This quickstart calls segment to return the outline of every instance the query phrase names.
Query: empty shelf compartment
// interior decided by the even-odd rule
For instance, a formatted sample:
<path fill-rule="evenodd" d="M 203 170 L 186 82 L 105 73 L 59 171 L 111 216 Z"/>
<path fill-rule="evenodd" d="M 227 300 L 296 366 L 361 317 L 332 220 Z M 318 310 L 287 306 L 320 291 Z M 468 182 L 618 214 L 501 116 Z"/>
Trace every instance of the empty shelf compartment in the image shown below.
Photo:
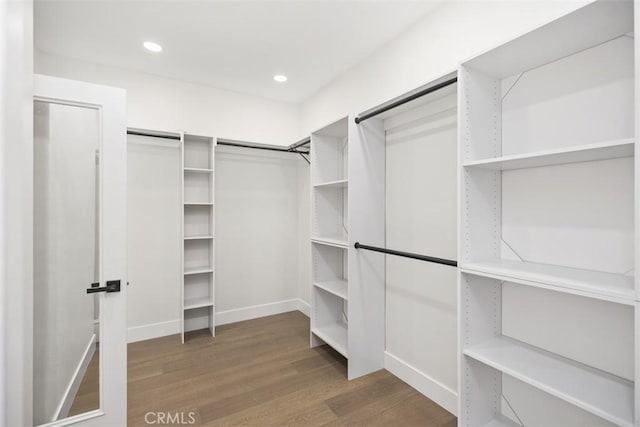
<path fill-rule="evenodd" d="M 507 337 L 501 336 L 470 347 L 464 350 L 464 355 L 472 358 L 497 370 L 611 422 L 619 425 L 634 426 L 634 383 L 630 381 L 596 369 Z"/>
<path fill-rule="evenodd" d="M 315 335 L 346 358 L 348 358 L 348 333 L 347 326 L 341 322 L 329 325 L 315 328 L 312 331 Z"/>

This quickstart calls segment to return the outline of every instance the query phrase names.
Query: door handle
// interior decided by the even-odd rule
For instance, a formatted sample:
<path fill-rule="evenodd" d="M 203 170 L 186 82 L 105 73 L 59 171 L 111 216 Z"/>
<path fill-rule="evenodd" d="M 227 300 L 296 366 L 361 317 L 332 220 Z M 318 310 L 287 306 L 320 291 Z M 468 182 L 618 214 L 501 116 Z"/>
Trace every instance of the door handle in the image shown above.
<path fill-rule="evenodd" d="M 112 281 L 107 281 L 105 287 L 99 287 L 99 283 L 92 283 L 90 288 L 86 289 L 87 294 L 93 293 L 104 292 L 110 293 L 113 292 L 120 292 L 120 280 L 114 280 Z"/>

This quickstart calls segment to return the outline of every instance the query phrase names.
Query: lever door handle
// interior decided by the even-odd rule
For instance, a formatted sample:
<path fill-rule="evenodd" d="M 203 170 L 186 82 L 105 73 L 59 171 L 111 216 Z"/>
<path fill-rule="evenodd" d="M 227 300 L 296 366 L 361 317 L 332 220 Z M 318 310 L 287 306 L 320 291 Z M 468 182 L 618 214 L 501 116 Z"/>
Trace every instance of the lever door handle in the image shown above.
<path fill-rule="evenodd" d="M 99 283 L 92 283 L 90 288 L 86 289 L 87 294 L 93 293 L 104 292 L 110 293 L 115 292 L 120 292 L 120 280 L 115 280 L 113 281 L 107 281 L 105 287 L 99 287 Z"/>

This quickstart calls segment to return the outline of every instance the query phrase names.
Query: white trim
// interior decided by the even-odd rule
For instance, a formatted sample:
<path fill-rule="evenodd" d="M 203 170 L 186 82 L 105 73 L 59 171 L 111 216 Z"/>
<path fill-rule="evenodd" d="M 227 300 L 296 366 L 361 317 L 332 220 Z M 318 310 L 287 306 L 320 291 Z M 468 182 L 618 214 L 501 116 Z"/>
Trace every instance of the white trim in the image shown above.
<path fill-rule="evenodd" d="M 298 298 L 297 301 L 297 310 L 301 312 L 308 317 L 310 317 L 310 304 L 302 299 Z"/>
<path fill-rule="evenodd" d="M 138 326 L 128 328 L 128 338 L 127 342 L 131 343 L 166 336 L 180 333 L 180 319 L 177 319 L 169 321 L 161 322 Z"/>
<path fill-rule="evenodd" d="M 33 1 L 0 2 L 0 37 L 2 44 L 0 51 L 0 141 L 0 228 L 0 333 L 0 424 L 10 426 L 33 426 L 33 87 Z"/>
<path fill-rule="evenodd" d="M 298 310 L 298 299 L 291 299 L 276 302 L 258 305 L 242 308 L 224 311 L 216 313 L 216 326 L 233 323 L 241 321 L 254 319 L 277 314 Z"/>
<path fill-rule="evenodd" d="M 386 351 L 385 352 L 384 368 L 387 370 L 448 411 L 457 416 L 458 393 L 395 356 Z"/>
<path fill-rule="evenodd" d="M 87 368 L 95 353 L 96 347 L 96 335 L 92 334 L 88 344 L 70 381 L 60 402 L 52 420 L 51 421 L 53 422 L 67 417 L 82 381 L 86 373 Z"/>
<path fill-rule="evenodd" d="M 81 422 L 104 416 L 105 414 L 102 410 L 98 409 L 83 413 L 69 417 L 43 425 L 37 427 L 59 427 L 72 425 L 77 424 Z"/>
<path fill-rule="evenodd" d="M 216 313 L 216 325 L 233 323 L 245 320 L 249 320 L 258 318 L 297 310 L 309 317 L 310 309 L 310 305 L 301 299 L 290 299 L 276 302 L 253 306 Z M 128 343 L 136 342 L 180 333 L 180 319 L 169 321 L 161 322 L 128 328 Z"/>

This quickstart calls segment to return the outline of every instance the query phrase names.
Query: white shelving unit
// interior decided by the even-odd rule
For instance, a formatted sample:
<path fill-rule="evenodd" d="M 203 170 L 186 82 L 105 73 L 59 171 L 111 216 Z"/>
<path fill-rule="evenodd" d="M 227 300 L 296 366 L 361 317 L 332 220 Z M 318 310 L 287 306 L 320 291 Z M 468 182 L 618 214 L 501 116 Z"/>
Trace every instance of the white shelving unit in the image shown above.
<path fill-rule="evenodd" d="M 181 291 L 182 305 L 181 337 L 184 344 L 185 332 L 208 328 L 212 335 L 215 336 L 215 211 L 215 178 L 214 174 L 215 138 L 183 134 L 182 139 L 183 190 L 182 229 L 183 242 L 181 255 L 183 270 Z"/>
<path fill-rule="evenodd" d="M 635 248 L 637 190 L 634 169 L 639 166 L 635 156 L 637 118 L 635 88 L 634 2 L 595 1 L 557 20 L 462 63 L 459 68 L 460 201 L 459 226 L 459 315 L 460 341 L 459 426 L 578 425 L 640 425 L 640 396 L 635 386 L 640 374 L 640 316 L 638 312 L 640 291 L 634 276 L 638 257 Z"/>
<path fill-rule="evenodd" d="M 358 240 L 384 246 L 384 135 L 381 122 L 373 120 L 358 127 L 351 118 L 346 117 L 313 133 L 311 137 L 312 249 L 311 346 L 326 344 L 348 359 L 348 378 L 352 379 L 383 368 L 384 346 L 384 256 L 380 254 L 359 252 L 352 246 Z"/>

